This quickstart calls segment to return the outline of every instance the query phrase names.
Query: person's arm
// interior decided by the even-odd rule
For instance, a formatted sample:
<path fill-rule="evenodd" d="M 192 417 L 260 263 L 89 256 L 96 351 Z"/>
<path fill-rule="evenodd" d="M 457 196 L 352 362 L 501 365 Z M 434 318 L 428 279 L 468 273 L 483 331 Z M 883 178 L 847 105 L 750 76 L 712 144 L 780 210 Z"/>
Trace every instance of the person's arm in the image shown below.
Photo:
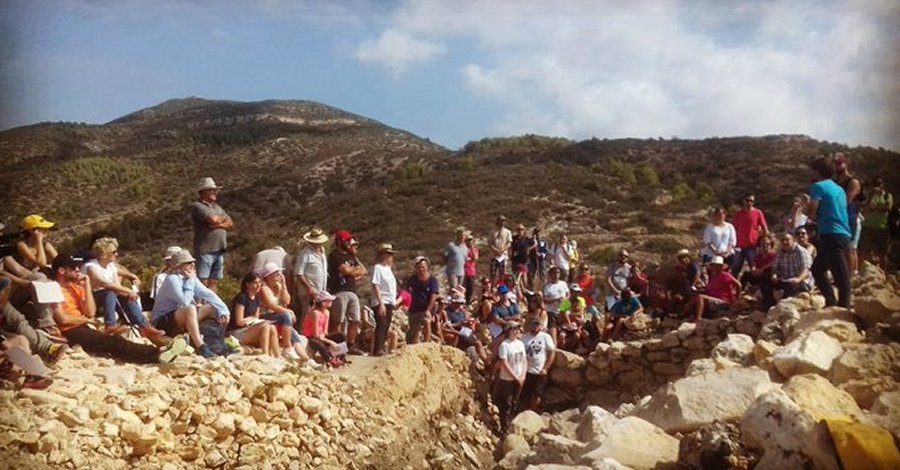
<path fill-rule="evenodd" d="M 195 278 L 185 281 L 188 282 L 193 282 L 194 288 L 194 297 L 205 301 L 215 308 L 218 321 L 222 324 L 227 324 L 230 316 L 230 313 L 228 308 L 218 295 L 210 290 Z"/>
<path fill-rule="evenodd" d="M 235 302 L 234 309 L 233 313 L 235 321 L 235 325 L 238 327 L 245 327 L 244 313 L 245 309 L 245 305 Z"/>
<path fill-rule="evenodd" d="M 380 290 L 377 284 L 377 272 L 373 276 L 371 284 L 372 288 L 372 294 L 374 298 L 377 303 L 376 306 L 375 313 L 381 317 L 384 317 L 386 313 L 386 308 L 383 302 Z"/>
<path fill-rule="evenodd" d="M 53 318 L 57 326 L 65 328 L 68 327 L 74 327 L 89 323 L 91 322 L 87 317 L 69 315 L 64 311 L 61 303 L 54 304 L 53 313 Z M 92 295 L 88 293 L 87 297 L 92 297 Z"/>
<path fill-rule="evenodd" d="M 39 243 L 35 253 L 32 253 L 25 241 L 19 241 L 16 245 L 17 251 L 21 258 L 31 264 L 39 267 L 40 268 L 47 268 L 49 267 L 43 245 L 43 240 L 39 238 L 40 243 Z M 38 232 L 38 236 L 40 236 L 40 232 Z"/>
<path fill-rule="evenodd" d="M 264 285 L 260 292 L 260 299 L 262 307 L 275 313 L 290 313 L 290 310 L 282 305 L 279 305 L 277 298 L 268 285 Z"/>
<path fill-rule="evenodd" d="M 861 191 L 861 186 L 860 181 L 856 178 L 850 178 L 848 186 L 846 190 L 846 196 L 848 204 L 852 202 L 857 198 Z"/>
<path fill-rule="evenodd" d="M 83 282 L 83 284 L 86 294 L 78 308 L 89 318 L 95 318 L 97 310 L 95 300 L 91 290 L 93 290 L 90 277 L 83 274 L 82 273 L 78 281 Z"/>
<path fill-rule="evenodd" d="M 817 221 L 817 213 L 820 201 L 818 191 L 818 187 L 814 184 L 811 189 L 808 197 L 808 201 L 806 205 L 806 215 L 810 221 Z"/>
<path fill-rule="evenodd" d="M 545 340 L 545 348 L 547 351 L 547 359 L 542 370 L 541 371 L 540 375 L 547 375 L 552 367 L 554 363 L 556 355 L 556 349 L 552 339 L 548 336 Z"/>
<path fill-rule="evenodd" d="M 737 240 L 736 231 L 733 225 L 728 224 L 728 238 L 729 236 L 728 245 L 725 252 L 729 254 L 734 252 L 737 244 Z"/>
<path fill-rule="evenodd" d="M 87 269 L 88 276 L 96 289 L 112 290 L 119 295 L 134 298 L 138 297 L 136 293 L 118 283 L 113 282 L 109 282 L 102 278 L 99 271 L 103 268 L 98 265 L 90 264 Z"/>
<path fill-rule="evenodd" d="M 759 215 L 758 226 L 761 230 L 761 234 L 764 235 L 768 233 L 768 228 L 764 213 L 761 210 L 757 209 Z"/>
<path fill-rule="evenodd" d="M 367 275 L 367 269 L 363 266 L 361 264 L 357 266 L 352 266 L 346 262 L 338 266 L 338 270 L 340 274 L 346 277 L 351 277 L 355 278 Z"/>
<path fill-rule="evenodd" d="M 133 273 L 124 266 L 118 263 L 114 263 L 117 270 L 118 275 L 122 278 L 128 279 L 134 285 L 140 286 L 140 280 L 138 276 Z"/>

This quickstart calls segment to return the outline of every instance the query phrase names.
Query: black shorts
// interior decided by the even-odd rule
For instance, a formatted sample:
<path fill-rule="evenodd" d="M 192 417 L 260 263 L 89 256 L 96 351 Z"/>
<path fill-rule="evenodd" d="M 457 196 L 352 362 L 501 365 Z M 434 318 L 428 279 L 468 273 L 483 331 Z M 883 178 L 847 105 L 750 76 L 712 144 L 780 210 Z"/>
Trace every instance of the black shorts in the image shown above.
<path fill-rule="evenodd" d="M 172 337 L 176 336 L 179 332 L 175 320 L 175 313 L 174 312 L 167 314 L 160 317 L 153 323 L 153 326 L 158 329 L 164 331 L 167 336 Z"/>
<path fill-rule="evenodd" d="M 529 373 L 527 373 L 523 385 L 521 396 L 530 401 L 534 397 L 543 398 L 548 382 L 548 376 Z"/>

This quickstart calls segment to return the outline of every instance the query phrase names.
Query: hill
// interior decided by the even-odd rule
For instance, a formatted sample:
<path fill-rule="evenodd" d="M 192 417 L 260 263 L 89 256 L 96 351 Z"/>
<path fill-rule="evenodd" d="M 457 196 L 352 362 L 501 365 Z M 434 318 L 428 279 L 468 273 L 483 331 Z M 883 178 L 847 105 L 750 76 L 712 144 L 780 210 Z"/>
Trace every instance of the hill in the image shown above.
<path fill-rule="evenodd" d="M 751 190 L 775 227 L 794 196 L 806 190 L 812 177 L 805 164 L 819 153 L 851 151 L 853 169 L 866 179 L 882 175 L 892 190 L 900 189 L 897 153 L 865 147 L 851 148 L 802 136 L 733 137 L 698 140 L 629 139 L 573 141 L 532 135 L 472 142 L 453 152 L 402 130 L 319 103 L 304 101 L 231 102 L 191 98 L 168 101 L 101 125 L 46 123 L 0 132 L 0 183 L 5 191 L 3 220 L 12 225 L 27 213 L 40 212 L 63 227 L 55 237 L 66 246 L 82 245 L 92 232 L 107 231 L 118 237 L 131 257 L 126 265 L 157 264 L 160 251 L 168 244 L 190 245 L 191 234 L 185 207 L 195 198 L 194 187 L 200 177 L 211 176 L 227 187 L 219 197 L 239 227 L 229 238 L 233 255 L 228 274 L 239 278 L 248 258 L 260 248 L 278 244 L 295 251 L 303 231 L 316 224 L 327 230 L 350 229 L 362 240 L 363 259 L 371 260 L 376 244 L 389 240 L 399 247 L 401 266 L 414 253 L 436 254 L 446 242 L 455 226 L 465 225 L 484 237 L 498 214 L 503 213 L 514 223 L 544 226 L 551 235 L 567 232 L 578 241 L 589 261 L 601 265 L 620 245 L 629 247 L 645 259 L 656 260 L 682 246 L 695 246 L 705 221 L 705 211 L 715 204 L 729 205 Z"/>

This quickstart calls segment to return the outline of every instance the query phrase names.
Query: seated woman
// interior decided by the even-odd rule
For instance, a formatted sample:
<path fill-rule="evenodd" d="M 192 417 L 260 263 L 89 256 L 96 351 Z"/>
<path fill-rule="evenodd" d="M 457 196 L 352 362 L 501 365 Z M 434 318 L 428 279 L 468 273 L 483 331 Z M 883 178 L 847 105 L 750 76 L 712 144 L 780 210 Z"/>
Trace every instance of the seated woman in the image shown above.
<path fill-rule="evenodd" d="M 744 273 L 741 277 L 741 285 L 745 288 L 749 285 L 757 287 L 759 286 L 763 277 L 770 277 L 776 260 L 777 251 L 775 242 L 772 237 L 767 235 L 760 238 L 758 245 L 758 251 L 753 263 L 751 271 Z"/>
<path fill-rule="evenodd" d="M 118 255 L 118 242 L 115 238 L 103 237 L 96 240 L 92 247 L 95 257 L 84 265 L 93 287 L 93 296 L 97 306 L 102 308 L 107 334 L 118 334 L 128 330 L 128 326 L 118 324 L 118 317 L 117 306 L 121 305 L 124 314 L 131 323 L 139 328 L 141 335 L 149 338 L 161 336 L 163 332 L 153 327 L 144 316 L 139 301 L 140 297 L 137 288 L 139 284 L 138 277 L 120 265 L 115 261 Z M 131 289 L 125 287 L 120 283 L 123 277 L 129 279 L 135 288 Z"/>
<path fill-rule="evenodd" d="M 274 324 L 270 321 L 259 318 L 260 310 L 260 300 L 259 296 L 262 282 L 259 276 L 254 273 L 248 273 L 242 280 L 240 293 L 233 299 L 232 312 L 229 325 L 229 334 L 235 337 L 241 345 L 261 348 L 263 352 L 273 357 L 280 357 L 280 350 L 278 340 L 278 334 Z"/>
<path fill-rule="evenodd" d="M 4 260 L 8 270 L 19 277 L 27 277 L 31 274 L 39 271 L 48 274 L 53 260 L 57 255 L 57 251 L 49 239 L 49 232 L 56 224 L 45 219 L 41 215 L 33 214 L 24 218 L 21 224 L 21 240 L 17 242 L 15 254 L 9 260 Z"/>
<path fill-rule="evenodd" d="M 699 293 L 694 296 L 685 308 L 685 316 L 689 316 L 693 312 L 693 321 L 698 321 L 704 314 L 727 311 L 736 299 L 741 291 L 741 284 L 727 269 L 723 269 L 725 265 L 722 256 L 716 256 L 708 263 L 709 277 L 705 293 Z"/>
<path fill-rule="evenodd" d="M 586 310 L 586 301 L 582 295 L 581 285 L 574 283 L 570 285 L 570 293 L 569 297 L 561 302 L 560 307 L 560 313 L 558 321 L 559 333 L 559 344 L 561 348 L 570 351 L 575 351 L 580 344 L 587 341 L 588 336 L 584 329 L 584 317 Z"/>
<path fill-rule="evenodd" d="M 508 296 L 509 291 L 508 287 L 504 285 L 500 285 L 496 290 L 498 297 L 497 301 L 493 304 L 489 320 L 487 327 L 495 341 L 501 336 L 504 328 L 510 322 L 520 322 L 521 315 L 516 304 L 512 302 Z"/>
<path fill-rule="evenodd" d="M 643 312 L 643 307 L 640 302 L 633 294 L 628 287 L 620 292 L 620 298 L 612 307 L 608 313 L 607 320 L 605 324 L 602 341 L 604 342 L 617 339 L 627 319 Z"/>
<path fill-rule="evenodd" d="M 468 318 L 465 309 L 465 295 L 461 293 L 456 293 L 451 298 L 451 303 L 447 313 L 447 318 L 442 327 L 446 344 L 457 347 L 465 352 L 470 348 L 474 348 L 476 355 L 483 361 L 487 361 L 487 356 L 481 341 L 477 338 L 476 331 L 477 322 L 473 319 Z"/>
<path fill-rule="evenodd" d="M 430 314 L 426 316 L 424 328 L 428 329 L 431 333 L 432 340 L 441 344 L 445 343 L 442 326 L 446 323 L 446 306 L 444 297 L 438 296 L 435 301 Z"/>
<path fill-rule="evenodd" d="M 296 317 L 293 311 L 286 307 L 292 300 L 286 284 L 282 268 L 272 261 L 265 264 L 260 276 L 263 281 L 260 292 L 260 303 L 264 313 L 260 315 L 260 318 L 274 322 L 281 343 L 282 355 L 286 359 L 299 361 L 310 365 L 310 359 L 307 353 L 304 339 L 293 327 Z"/>
<path fill-rule="evenodd" d="M 340 356 L 336 356 L 332 353 L 332 349 L 337 348 L 339 341 L 335 340 L 343 338 L 328 338 L 327 334 L 330 315 L 330 310 L 335 297 L 326 291 L 319 291 L 314 298 L 314 306 L 304 315 L 303 328 L 303 333 L 308 339 L 310 347 L 315 351 L 329 364 L 333 367 L 339 367 L 345 364 L 344 360 Z"/>

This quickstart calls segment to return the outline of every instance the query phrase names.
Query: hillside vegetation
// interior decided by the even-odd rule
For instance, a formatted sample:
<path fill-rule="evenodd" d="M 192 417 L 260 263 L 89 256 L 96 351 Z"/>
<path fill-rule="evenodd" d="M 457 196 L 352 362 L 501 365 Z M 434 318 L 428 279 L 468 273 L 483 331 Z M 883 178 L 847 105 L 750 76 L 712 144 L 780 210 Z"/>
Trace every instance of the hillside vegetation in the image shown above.
<path fill-rule="evenodd" d="M 567 232 L 579 242 L 583 254 L 593 263 L 604 263 L 618 246 L 627 246 L 646 259 L 657 260 L 681 246 L 696 246 L 709 208 L 716 204 L 730 205 L 745 192 L 752 191 L 774 227 L 783 216 L 792 197 L 806 190 L 812 177 L 805 164 L 819 154 L 850 150 L 852 168 L 864 178 L 885 177 L 891 190 L 900 189 L 897 153 L 865 147 L 851 148 L 802 136 L 737 137 L 696 140 L 591 139 L 579 142 L 533 135 L 471 142 L 456 153 L 401 130 L 318 103 L 303 101 L 225 102 L 192 98 L 169 101 L 101 125 L 67 123 L 41 124 L 0 132 L 4 221 L 13 226 L 27 213 L 38 212 L 62 226 L 54 238 L 66 248 L 83 245 L 92 232 L 109 231 L 123 242 L 127 266 L 156 265 L 166 244 L 190 246 L 191 234 L 186 207 L 196 196 L 193 189 L 200 177 L 211 176 L 226 187 L 219 198 L 238 226 L 230 236 L 229 276 L 239 277 L 255 250 L 278 244 L 294 252 L 304 231 L 315 224 L 327 230 L 351 229 L 362 242 L 363 260 L 371 260 L 376 244 L 389 240 L 399 248 L 402 267 L 413 253 L 436 254 L 459 224 L 467 226 L 479 236 L 486 236 L 497 214 L 505 214 L 513 224 L 541 225 L 549 235 Z"/>

